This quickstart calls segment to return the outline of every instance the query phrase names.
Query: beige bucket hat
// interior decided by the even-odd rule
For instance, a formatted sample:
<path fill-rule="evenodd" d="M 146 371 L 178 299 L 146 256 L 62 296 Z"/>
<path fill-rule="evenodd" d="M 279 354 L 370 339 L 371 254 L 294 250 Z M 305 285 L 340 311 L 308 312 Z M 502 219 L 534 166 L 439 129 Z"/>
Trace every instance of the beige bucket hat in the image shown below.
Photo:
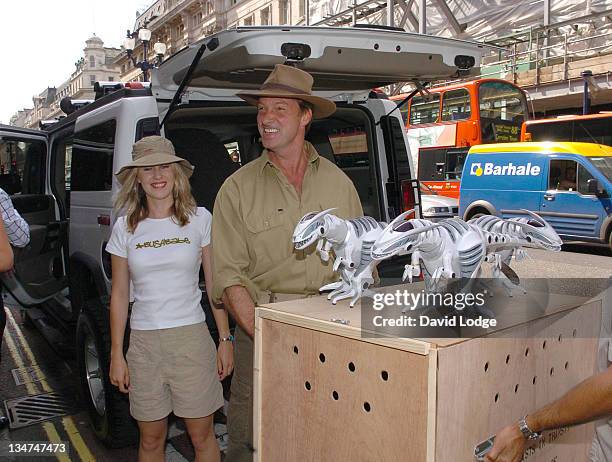
<path fill-rule="evenodd" d="M 335 103 L 328 99 L 312 95 L 313 77 L 308 73 L 295 67 L 281 64 L 277 64 L 274 69 L 262 85 L 260 90 L 244 91 L 237 93 L 238 96 L 247 102 L 252 105 L 257 105 L 259 98 L 263 97 L 282 98 L 299 99 L 310 103 L 313 107 L 313 118 L 317 119 L 326 117 L 334 113 L 336 109 Z"/>
<path fill-rule="evenodd" d="M 142 138 L 133 145 L 132 152 L 133 161 L 119 169 L 115 174 L 119 183 L 123 184 L 131 168 L 144 167 L 148 167 L 172 163 L 179 163 L 189 178 L 192 175 L 194 167 L 185 159 L 176 156 L 173 144 L 167 139 L 163 137 L 154 135 Z"/>

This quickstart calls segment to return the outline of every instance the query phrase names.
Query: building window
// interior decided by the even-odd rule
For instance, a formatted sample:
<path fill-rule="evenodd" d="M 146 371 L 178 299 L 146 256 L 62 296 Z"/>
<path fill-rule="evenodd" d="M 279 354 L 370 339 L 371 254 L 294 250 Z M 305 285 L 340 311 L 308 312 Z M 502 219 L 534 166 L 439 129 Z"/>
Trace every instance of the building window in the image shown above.
<path fill-rule="evenodd" d="M 89 66 L 90 68 L 94 68 L 95 66 L 95 57 L 93 56 L 89 56 Z"/>
<path fill-rule="evenodd" d="M 260 13 L 260 21 L 261 25 L 271 25 L 271 8 L 272 7 L 268 6 L 267 7 L 261 10 Z"/>
<path fill-rule="evenodd" d="M 244 21 L 243 25 L 246 26 L 252 26 L 254 23 L 254 16 L 252 13 L 251 15 L 245 18 Z"/>
<path fill-rule="evenodd" d="M 279 3 L 279 21 L 280 25 L 289 24 L 289 0 L 280 0 Z"/>
<path fill-rule="evenodd" d="M 90 86 L 93 87 L 96 81 L 96 76 L 94 75 L 90 75 Z"/>

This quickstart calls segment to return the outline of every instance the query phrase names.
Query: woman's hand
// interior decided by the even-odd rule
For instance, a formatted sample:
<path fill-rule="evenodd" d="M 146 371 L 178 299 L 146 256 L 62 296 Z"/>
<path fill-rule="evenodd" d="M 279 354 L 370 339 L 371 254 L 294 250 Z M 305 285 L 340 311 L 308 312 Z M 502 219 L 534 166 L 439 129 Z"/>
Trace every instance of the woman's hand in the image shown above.
<path fill-rule="evenodd" d="M 117 386 L 122 393 L 129 393 L 130 381 L 128 365 L 122 353 L 118 358 L 111 358 L 110 369 L 109 375 L 111 384 Z"/>
<path fill-rule="evenodd" d="M 234 364 L 233 343 L 230 341 L 221 341 L 218 348 L 217 355 L 217 366 L 218 370 L 219 380 L 222 380 L 228 376 L 233 372 Z"/>

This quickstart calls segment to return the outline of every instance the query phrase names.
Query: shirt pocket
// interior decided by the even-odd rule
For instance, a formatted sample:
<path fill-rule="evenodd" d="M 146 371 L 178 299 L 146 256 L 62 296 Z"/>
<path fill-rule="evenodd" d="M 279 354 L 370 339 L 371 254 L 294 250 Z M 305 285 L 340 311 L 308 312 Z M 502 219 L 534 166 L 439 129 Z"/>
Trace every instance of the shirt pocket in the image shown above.
<path fill-rule="evenodd" d="M 254 260 L 255 264 L 253 268 L 259 274 L 258 268 L 263 271 L 268 271 L 272 269 L 270 265 L 277 264 L 282 262 L 291 256 L 292 248 L 292 236 L 295 225 L 292 224 L 286 212 L 275 212 L 275 213 L 258 216 L 254 214 L 246 218 L 245 224 L 248 231 L 250 241 L 249 245 L 251 256 Z"/>

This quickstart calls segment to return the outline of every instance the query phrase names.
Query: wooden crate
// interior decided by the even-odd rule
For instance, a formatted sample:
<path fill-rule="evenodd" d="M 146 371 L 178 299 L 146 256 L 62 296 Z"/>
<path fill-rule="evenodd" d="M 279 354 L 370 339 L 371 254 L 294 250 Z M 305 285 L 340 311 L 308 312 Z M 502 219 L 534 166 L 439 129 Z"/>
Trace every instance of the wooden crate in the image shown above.
<path fill-rule="evenodd" d="M 558 397 L 580 381 L 594 373 L 601 314 L 601 301 L 593 301 L 580 306 L 563 305 L 534 320 L 475 339 L 362 338 L 359 308 L 350 309 L 347 304 L 332 305 L 323 297 L 267 305 L 256 309 L 254 403 L 256 460 L 265 462 L 286 461 L 473 461 L 473 446 L 530 411 Z M 585 460 L 593 433 L 593 425 L 584 425 L 546 434 L 526 459 L 530 462 L 575 462 Z M 348 326 L 332 322 L 331 318 L 349 320 Z"/>

